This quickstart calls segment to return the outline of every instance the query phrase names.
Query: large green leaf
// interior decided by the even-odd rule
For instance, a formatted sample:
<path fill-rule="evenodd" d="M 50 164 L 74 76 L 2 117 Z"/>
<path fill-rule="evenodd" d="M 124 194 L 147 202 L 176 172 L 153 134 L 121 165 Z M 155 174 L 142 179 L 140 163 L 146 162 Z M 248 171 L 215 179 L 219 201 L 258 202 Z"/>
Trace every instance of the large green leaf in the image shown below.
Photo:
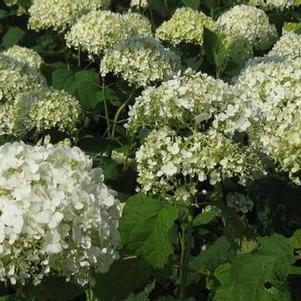
<path fill-rule="evenodd" d="M 242 254 L 234 258 L 231 264 L 223 264 L 215 270 L 215 275 L 221 285 L 217 290 L 212 300 L 217 301 L 291 301 L 290 291 L 286 281 L 288 274 L 290 265 L 294 260 L 293 251 L 289 245 L 289 240 L 279 235 L 270 236 L 259 239 L 259 246 L 258 250 L 252 253 Z"/>
<path fill-rule="evenodd" d="M 58 89 L 62 89 L 78 98 L 81 104 L 84 108 L 89 110 L 94 109 L 98 102 L 102 102 L 102 96 L 101 89 L 99 85 L 99 74 L 94 70 L 86 70 L 75 72 L 62 68 L 59 68 L 52 73 L 52 86 Z"/>
<path fill-rule="evenodd" d="M 178 210 L 164 201 L 152 198 L 142 195 L 137 195 L 132 197 L 128 200 L 124 209 L 120 225 L 121 236 L 123 244 L 137 255 L 142 257 L 153 266 L 156 268 L 162 268 L 167 263 L 169 256 L 173 253 L 173 249 L 171 231 L 178 216 Z"/>
<path fill-rule="evenodd" d="M 224 70 L 226 66 L 227 52 L 225 45 L 223 43 L 216 33 L 206 28 L 204 28 L 204 43 L 205 53 L 208 61 L 216 67 L 216 71 L 217 75 L 221 74 Z"/>
<path fill-rule="evenodd" d="M 100 274 L 95 276 L 96 281 L 96 285 L 94 289 L 94 293 L 102 301 L 123 300 L 131 293 L 137 290 L 141 290 L 149 279 L 151 272 L 150 268 L 145 262 L 132 258 L 121 260 L 114 262 L 109 271 L 105 274 Z"/>
<path fill-rule="evenodd" d="M 223 263 L 228 261 L 231 257 L 233 255 L 231 251 L 231 246 L 227 239 L 223 236 L 218 239 L 210 246 L 204 251 L 200 251 L 202 252 L 192 260 L 191 264 L 191 268 L 200 272 L 203 272 L 208 270 L 213 272 L 219 265 Z"/>
<path fill-rule="evenodd" d="M 3 37 L 2 41 L 2 45 L 6 48 L 7 48 L 11 47 L 15 45 L 24 37 L 25 33 L 25 31 L 18 27 L 10 27 Z"/>

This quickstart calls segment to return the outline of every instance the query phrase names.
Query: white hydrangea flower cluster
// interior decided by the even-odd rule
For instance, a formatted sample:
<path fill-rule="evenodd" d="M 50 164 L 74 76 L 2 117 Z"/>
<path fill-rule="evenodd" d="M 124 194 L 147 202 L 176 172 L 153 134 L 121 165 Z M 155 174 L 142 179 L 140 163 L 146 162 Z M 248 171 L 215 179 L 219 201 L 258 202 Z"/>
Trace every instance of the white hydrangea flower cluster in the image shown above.
<path fill-rule="evenodd" d="M 19 2 L 16 0 L 4 0 L 5 4 L 8 6 L 13 6 L 17 4 Z"/>
<path fill-rule="evenodd" d="M 13 103 L 18 94 L 25 92 L 35 90 L 38 86 L 38 88 L 42 86 L 39 78 L 32 77 L 18 71 L 11 69 L 3 69 L 0 67 L 0 103 Z M 1 57 L 0 59 L 0 65 L 1 67 Z"/>
<path fill-rule="evenodd" d="M 249 0 L 247 4 L 257 6 L 264 10 L 278 10 L 282 11 L 287 9 L 292 8 L 296 6 L 295 0 Z"/>
<path fill-rule="evenodd" d="M 44 77 L 41 73 L 39 69 L 43 61 L 43 60 L 39 54 L 32 50 L 24 47 L 14 46 L 0 53 L 0 70 L 14 70 L 18 72 L 26 75 L 32 79 L 36 84 L 46 85 L 46 81 Z"/>
<path fill-rule="evenodd" d="M 268 55 L 271 56 L 278 56 L 291 59 L 301 58 L 301 35 L 293 32 L 286 32 L 288 33 L 284 33 L 273 47 L 271 51 L 270 51 Z"/>
<path fill-rule="evenodd" d="M 148 4 L 147 0 L 131 0 L 130 5 L 130 7 L 139 7 L 139 6 L 143 8 L 145 8 L 149 5 Z"/>
<path fill-rule="evenodd" d="M 177 136 L 176 132 L 167 128 L 163 128 L 158 130 L 153 130 L 147 137 L 144 143 L 137 152 L 136 156 L 138 175 L 138 182 L 140 185 L 140 191 L 144 193 L 161 194 L 178 202 L 185 201 L 191 201 L 196 192 L 195 186 L 197 182 L 209 181 L 211 185 L 214 185 L 222 180 L 235 177 L 239 177 L 240 183 L 244 184 L 258 172 L 262 172 L 262 166 L 258 161 L 250 148 L 245 148 L 233 142 L 221 134 L 210 135 L 199 132 L 186 137 Z"/>
<path fill-rule="evenodd" d="M 156 36 L 160 39 L 168 42 L 175 46 L 183 42 L 201 45 L 203 44 L 203 35 L 204 27 L 207 27 L 215 32 L 216 26 L 214 20 L 207 16 L 203 13 L 192 9 L 187 7 L 177 9 L 173 15 L 170 20 L 163 22 L 163 24 L 157 28 L 156 32 Z"/>
<path fill-rule="evenodd" d="M 29 10 L 30 17 L 29 20 L 29 27 L 34 30 L 53 29 L 57 31 L 64 31 L 78 19 L 78 18 L 92 10 L 100 8 L 105 8 L 110 5 L 110 0 L 46 0 L 48 1 L 40 0 L 34 0 L 32 5 Z"/>
<path fill-rule="evenodd" d="M 23 47 L 16 45 L 2 52 L 3 55 L 8 57 L 12 59 L 27 65 L 33 68 L 38 69 L 39 69 L 44 62 L 41 56 L 36 52 L 34 50 Z"/>
<path fill-rule="evenodd" d="M 180 59 L 175 53 L 161 45 L 159 41 L 152 37 L 143 37 L 136 35 L 120 43 L 114 48 L 106 52 L 101 62 L 100 71 L 102 76 L 106 76 L 109 72 L 113 72 L 115 75 L 120 76 L 131 84 L 142 86 L 146 86 L 155 81 L 167 80 L 173 77 L 177 73 L 180 68 Z"/>
<path fill-rule="evenodd" d="M 75 134 L 81 113 L 81 108 L 78 100 L 64 91 L 61 91 L 53 89 L 40 89 L 29 92 L 18 94 L 13 104 L 3 109 L 5 115 L 0 117 L 1 123 L 0 130 L 0 134 L 14 134 L 15 136 L 24 137 L 30 132 L 33 138 L 37 136 L 47 130 L 55 128 L 61 132 L 71 135 Z M 11 132 L 7 132 L 9 128 Z"/>
<path fill-rule="evenodd" d="M 74 24 L 66 35 L 66 43 L 69 48 L 73 47 L 76 49 L 80 48 L 86 51 L 90 54 L 99 55 L 103 54 L 104 51 L 113 47 L 120 42 L 135 34 L 138 34 L 142 36 L 151 36 L 151 25 L 148 19 L 137 13 L 129 12 L 123 15 L 109 11 L 91 11 L 91 12 L 83 16 Z"/>
<path fill-rule="evenodd" d="M 179 74 L 171 80 L 164 82 L 158 87 L 150 87 L 143 91 L 141 96 L 137 97 L 135 104 L 129 109 L 129 118 L 126 126 L 130 133 L 136 133 L 140 128 L 159 129 L 162 127 L 167 126 L 176 130 L 185 129 L 205 131 L 210 125 L 223 132 L 232 133 L 236 130 L 243 131 L 251 124 L 247 119 L 251 116 L 251 112 L 241 110 L 240 100 L 233 96 L 230 86 L 222 81 L 213 78 L 205 74 L 199 73 L 194 74 L 191 70 L 187 69 L 183 75 Z"/>
<path fill-rule="evenodd" d="M 268 17 L 265 12 L 252 6 L 242 5 L 237 5 L 232 8 L 224 13 L 218 18 L 217 23 L 223 30 L 231 32 L 233 35 L 247 39 L 254 48 L 258 50 L 265 50 L 271 47 L 277 38 L 277 31 L 274 25 L 270 24 Z"/>
<path fill-rule="evenodd" d="M 226 196 L 226 200 L 227 206 L 235 210 L 236 212 L 245 214 L 251 211 L 252 211 L 253 207 L 254 207 L 254 203 L 250 197 L 246 195 L 239 193 L 231 193 Z"/>
<path fill-rule="evenodd" d="M 32 146 L 21 143 L 8 143 L 0 147 L 0 260 L 0 278 L 2 282 L 8 280 L 13 284 L 19 283 L 23 284 L 30 279 L 34 284 L 38 284 L 47 275 L 55 273 L 65 277 L 69 280 L 74 280 L 83 285 L 89 281 L 92 269 L 99 272 L 106 272 L 117 257 L 116 248 L 119 242 L 118 222 L 120 215 L 119 202 L 105 184 L 102 170 L 98 168 L 92 168 L 92 160 L 83 153 L 79 148 L 62 145 Z"/>
<path fill-rule="evenodd" d="M 254 117 L 253 125 L 249 131 L 250 138 L 254 145 L 258 145 L 261 149 L 264 152 L 274 160 L 279 170 L 288 172 L 292 180 L 297 184 L 301 184 L 299 173 L 301 169 L 300 117 L 301 81 L 301 58 L 291 60 L 273 61 L 271 60 L 263 61 L 255 65 L 251 65 L 246 68 L 239 77 L 237 81 L 236 86 L 240 98 L 248 101 L 253 108 L 257 113 Z"/>

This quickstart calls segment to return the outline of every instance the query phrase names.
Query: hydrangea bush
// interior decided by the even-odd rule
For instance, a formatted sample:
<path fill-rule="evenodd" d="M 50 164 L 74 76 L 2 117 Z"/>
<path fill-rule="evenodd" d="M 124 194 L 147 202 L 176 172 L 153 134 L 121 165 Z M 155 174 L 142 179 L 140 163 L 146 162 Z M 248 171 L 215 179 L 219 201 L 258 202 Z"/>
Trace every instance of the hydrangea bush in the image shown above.
<path fill-rule="evenodd" d="M 4 0 L 0 5 L 0 300 L 6 301 L 300 301 L 301 273 L 301 112 L 301 2 L 297 0 L 278 1 L 240 0 L 218 1 L 183 0 L 179 1 L 55 0 Z"/>
<path fill-rule="evenodd" d="M 46 276 L 53 273 L 63 275 L 69 279 L 73 278 L 82 285 L 89 281 L 91 268 L 105 273 L 117 255 L 116 250 L 119 241 L 118 222 L 120 214 L 119 203 L 114 195 L 103 182 L 103 171 L 99 168 L 92 168 L 92 161 L 80 149 L 62 145 L 32 146 L 17 142 L 4 144 L 0 149 L 0 160 L 1 170 L 0 181 L 1 190 L 0 205 L 1 209 L 0 226 L 1 231 L 0 278 L 3 282 L 8 279 L 13 284 L 24 283 L 30 279 L 34 284 L 38 284 Z"/>

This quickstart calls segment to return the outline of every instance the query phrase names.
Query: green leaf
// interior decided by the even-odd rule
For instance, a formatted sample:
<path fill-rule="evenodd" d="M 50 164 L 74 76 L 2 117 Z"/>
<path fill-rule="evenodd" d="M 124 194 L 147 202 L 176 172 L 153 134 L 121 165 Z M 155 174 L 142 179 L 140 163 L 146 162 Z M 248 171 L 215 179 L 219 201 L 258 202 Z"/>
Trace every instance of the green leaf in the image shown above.
<path fill-rule="evenodd" d="M 96 281 L 96 285 L 93 289 L 95 294 L 101 301 L 124 300 L 131 293 L 139 289 L 142 289 L 149 279 L 151 272 L 149 265 L 148 265 L 143 261 L 131 258 L 114 262 L 109 271 L 105 274 L 99 274 L 95 276 Z"/>
<path fill-rule="evenodd" d="M 259 301 L 291 301 L 290 292 L 288 285 L 286 281 L 291 263 L 294 261 L 293 251 L 289 245 L 289 240 L 280 235 L 275 234 L 270 237 L 264 237 L 259 239 L 260 244 L 258 250 L 252 253 L 242 254 L 234 258 L 231 264 L 223 264 L 215 270 L 215 275 L 221 285 L 217 290 L 213 299 L 215 301 Z"/>
<path fill-rule="evenodd" d="M 120 225 L 121 236 L 123 244 L 137 255 L 142 257 L 150 264 L 156 268 L 162 268 L 167 263 L 169 256 L 173 253 L 173 249 L 171 231 L 178 216 L 178 210 L 164 201 L 141 195 L 135 195 L 128 200 L 124 209 Z"/>
<path fill-rule="evenodd" d="M 202 212 L 198 215 L 197 216 L 193 221 L 193 226 L 196 226 L 205 225 L 209 223 L 213 220 L 218 216 L 220 215 L 220 210 L 216 208 L 212 208 L 211 210 Z"/>
<path fill-rule="evenodd" d="M 0 10 L 0 20 L 6 18 L 8 14 L 7 11 L 3 10 Z"/>
<path fill-rule="evenodd" d="M 296 230 L 290 240 L 291 242 L 292 247 L 295 249 L 301 249 L 301 229 L 297 229 L 299 230 Z"/>
<path fill-rule="evenodd" d="M 211 64 L 215 65 L 217 72 L 217 73 L 221 74 L 225 68 L 226 66 L 227 51 L 225 46 L 217 34 L 210 30 L 205 27 L 204 30 L 204 43 L 205 53 L 208 60 Z"/>
<path fill-rule="evenodd" d="M 15 45 L 24 37 L 25 33 L 25 31 L 18 27 L 10 27 L 3 37 L 2 41 L 2 45 L 6 48 L 7 48 L 11 47 Z"/>
<path fill-rule="evenodd" d="M 219 238 L 216 241 L 204 251 L 200 251 L 202 252 L 192 260 L 191 264 L 191 268 L 200 272 L 208 271 L 213 271 L 221 264 L 228 261 L 233 255 L 231 251 L 231 246 L 227 239 L 223 236 Z"/>
<path fill-rule="evenodd" d="M 199 0 L 182 0 L 182 2 L 184 5 L 193 9 L 197 9 L 196 10 L 200 7 L 201 1 Z"/>
<path fill-rule="evenodd" d="M 301 23 L 297 23 L 290 22 L 286 23 L 285 23 L 283 27 L 283 30 L 288 31 L 293 31 L 293 32 L 301 34 Z"/>
<path fill-rule="evenodd" d="M 84 108 L 92 111 L 101 100 L 101 89 L 99 85 L 99 75 L 96 71 L 92 70 L 86 70 L 75 72 L 66 69 L 60 68 L 52 72 L 52 86 L 55 88 L 64 90 L 69 93 L 76 97 Z"/>

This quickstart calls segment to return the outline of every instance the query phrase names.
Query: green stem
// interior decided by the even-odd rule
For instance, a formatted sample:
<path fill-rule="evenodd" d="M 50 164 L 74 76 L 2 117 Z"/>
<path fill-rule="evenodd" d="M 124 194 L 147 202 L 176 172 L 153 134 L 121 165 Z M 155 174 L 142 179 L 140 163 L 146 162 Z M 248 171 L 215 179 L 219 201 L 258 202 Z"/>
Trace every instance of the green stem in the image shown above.
<path fill-rule="evenodd" d="M 119 117 L 120 115 L 128 104 L 132 97 L 135 91 L 135 88 L 134 88 L 131 93 L 130 95 L 127 99 L 118 109 L 115 115 L 113 122 L 112 130 L 110 138 L 114 139 L 116 130 L 116 127 L 118 123 Z"/>
<path fill-rule="evenodd" d="M 77 56 L 78 63 L 78 67 L 81 67 L 81 49 L 79 46 Z"/>
<path fill-rule="evenodd" d="M 109 115 L 107 103 L 106 99 L 105 84 L 105 80 L 106 79 L 102 78 L 102 91 L 104 104 L 105 114 L 106 121 L 107 125 L 107 129 L 109 138 L 110 138 L 111 128 L 110 120 Z"/>
<path fill-rule="evenodd" d="M 181 249 L 180 270 L 179 276 L 180 280 L 179 295 L 178 301 L 184 301 L 186 296 L 186 292 L 187 282 L 189 270 L 189 263 L 191 255 L 192 241 L 192 226 L 193 216 L 192 211 L 193 210 L 189 209 L 187 214 L 185 223 L 182 227 L 182 236 Z"/>

